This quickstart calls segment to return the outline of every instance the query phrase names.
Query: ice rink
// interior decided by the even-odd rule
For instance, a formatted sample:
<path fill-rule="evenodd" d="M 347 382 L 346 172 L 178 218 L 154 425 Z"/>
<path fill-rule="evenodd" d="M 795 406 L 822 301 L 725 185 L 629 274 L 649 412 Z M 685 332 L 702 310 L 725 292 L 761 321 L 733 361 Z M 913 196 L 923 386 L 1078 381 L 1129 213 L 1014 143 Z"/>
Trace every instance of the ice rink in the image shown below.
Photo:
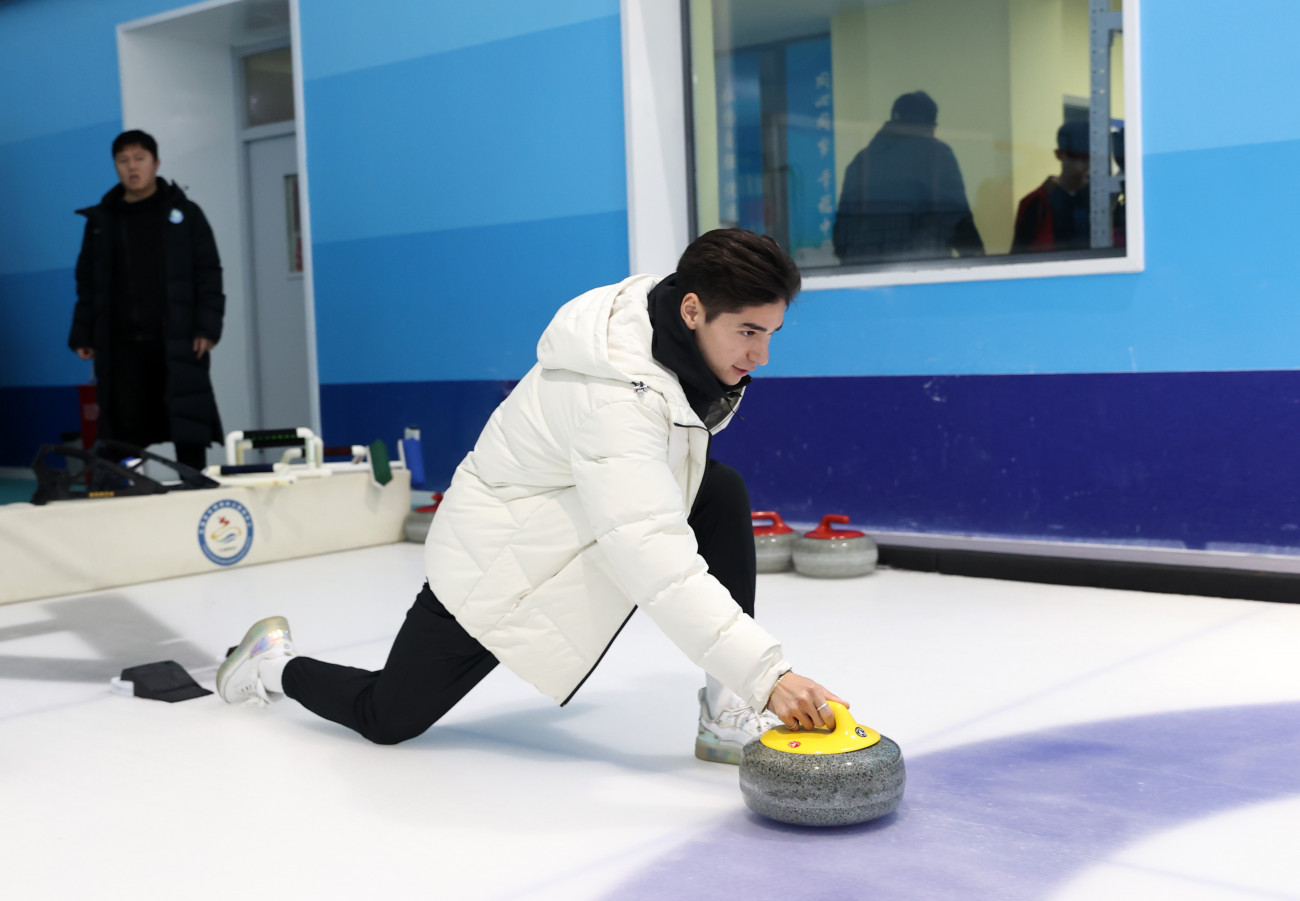
<path fill-rule="evenodd" d="M 759 576 L 759 618 L 782 640 L 795 667 L 851 700 L 856 718 L 900 742 L 908 765 L 908 787 L 899 812 L 873 824 L 829 830 L 797 829 L 759 820 L 742 804 L 736 768 L 696 760 L 692 752 L 701 674 L 639 613 L 571 704 L 563 710 L 500 667 L 440 724 L 418 739 L 396 747 L 378 747 L 285 701 L 266 709 L 228 707 L 214 695 L 173 705 L 111 694 L 108 679 L 131 665 L 173 658 L 211 689 L 219 659 L 256 618 L 285 614 L 301 654 L 377 668 L 422 580 L 421 547 L 402 544 L 0 607 L 0 893 L 8 899 L 567 899 L 775 898 L 972 899 L 1300 899 L 1300 857 L 1293 849 L 1300 807 L 1300 606 L 1025 584 L 886 570 L 858 579 L 820 582 L 790 574 Z"/>

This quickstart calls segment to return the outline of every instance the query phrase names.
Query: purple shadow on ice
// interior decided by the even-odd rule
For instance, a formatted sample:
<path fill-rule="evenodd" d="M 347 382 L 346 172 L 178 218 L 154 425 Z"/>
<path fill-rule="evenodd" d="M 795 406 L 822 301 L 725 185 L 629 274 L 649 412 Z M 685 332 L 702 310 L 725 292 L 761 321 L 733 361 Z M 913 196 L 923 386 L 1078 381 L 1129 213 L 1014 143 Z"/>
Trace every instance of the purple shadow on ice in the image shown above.
<path fill-rule="evenodd" d="M 1221 812 L 1300 793 L 1300 703 L 1187 711 L 1057 728 L 907 758 L 908 784 L 898 812 L 859 826 L 828 828 L 791 827 L 765 820 L 745 810 L 737 790 L 737 812 L 710 831 L 688 841 L 610 894 L 619 899 L 797 897 L 815 889 L 819 897 L 890 899 L 904 900 L 1042 899 L 1082 869 L 1147 836 Z"/>

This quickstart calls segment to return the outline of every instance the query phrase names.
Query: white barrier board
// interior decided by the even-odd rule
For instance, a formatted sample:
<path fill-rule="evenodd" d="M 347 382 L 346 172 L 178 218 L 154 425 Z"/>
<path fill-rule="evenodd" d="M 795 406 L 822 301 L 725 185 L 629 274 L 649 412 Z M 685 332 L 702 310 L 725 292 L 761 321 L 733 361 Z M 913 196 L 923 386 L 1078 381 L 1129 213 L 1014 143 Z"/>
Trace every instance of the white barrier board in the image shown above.
<path fill-rule="evenodd" d="M 391 481 L 380 489 L 365 471 L 335 473 L 325 478 L 304 478 L 291 485 L 263 484 L 171 492 L 162 495 L 59 501 L 40 506 L 18 503 L 0 506 L 0 603 L 75 593 L 356 548 L 403 541 L 403 524 L 411 508 L 410 472 L 394 468 Z"/>

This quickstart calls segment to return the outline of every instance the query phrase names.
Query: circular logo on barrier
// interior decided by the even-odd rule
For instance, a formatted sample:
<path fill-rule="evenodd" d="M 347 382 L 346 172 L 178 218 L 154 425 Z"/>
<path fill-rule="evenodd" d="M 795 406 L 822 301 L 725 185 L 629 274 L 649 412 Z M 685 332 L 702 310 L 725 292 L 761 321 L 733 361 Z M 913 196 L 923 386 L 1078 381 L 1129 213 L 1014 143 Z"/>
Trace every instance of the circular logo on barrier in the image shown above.
<path fill-rule="evenodd" d="M 203 514 L 198 525 L 198 538 L 200 547 L 206 557 L 217 565 L 227 566 L 237 563 L 245 557 L 251 548 L 254 535 L 254 524 L 250 513 L 243 505 L 233 500 L 223 500 L 212 504 Z"/>

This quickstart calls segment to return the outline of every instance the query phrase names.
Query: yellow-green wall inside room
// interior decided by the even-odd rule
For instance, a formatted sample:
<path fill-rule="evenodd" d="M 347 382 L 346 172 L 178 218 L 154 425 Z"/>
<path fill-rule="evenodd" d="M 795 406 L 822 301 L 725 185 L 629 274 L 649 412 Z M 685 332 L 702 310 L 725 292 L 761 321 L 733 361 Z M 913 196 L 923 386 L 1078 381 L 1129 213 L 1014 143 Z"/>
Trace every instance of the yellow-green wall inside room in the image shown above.
<path fill-rule="evenodd" d="M 720 186 L 718 144 L 717 98 L 712 0 L 690 0 L 690 10 L 692 94 L 696 188 L 695 199 L 699 233 L 720 227 Z"/>
<path fill-rule="evenodd" d="M 1010 112 L 1008 0 L 913 0 L 909 2 L 843 13 L 833 18 L 831 24 L 838 185 L 842 185 L 845 168 L 889 117 L 894 100 L 902 94 L 923 89 L 939 105 L 936 137 L 950 145 L 958 160 L 977 227 L 989 252 L 1003 252 L 1010 244 L 1014 213 L 1011 207 Z"/>
<path fill-rule="evenodd" d="M 1090 51 L 1089 0 L 1010 0 L 1012 113 L 1013 193 L 1016 202 L 1041 184 L 1048 175 L 1059 173 L 1059 162 L 1055 159 L 1056 133 L 1061 124 L 1064 100 L 1068 96 L 1087 98 L 1090 93 Z M 1111 118 L 1124 118 L 1124 77 L 1122 35 L 1116 35 L 1111 54 Z M 1120 0 L 1112 0 L 1111 9 L 1121 10 Z"/>

